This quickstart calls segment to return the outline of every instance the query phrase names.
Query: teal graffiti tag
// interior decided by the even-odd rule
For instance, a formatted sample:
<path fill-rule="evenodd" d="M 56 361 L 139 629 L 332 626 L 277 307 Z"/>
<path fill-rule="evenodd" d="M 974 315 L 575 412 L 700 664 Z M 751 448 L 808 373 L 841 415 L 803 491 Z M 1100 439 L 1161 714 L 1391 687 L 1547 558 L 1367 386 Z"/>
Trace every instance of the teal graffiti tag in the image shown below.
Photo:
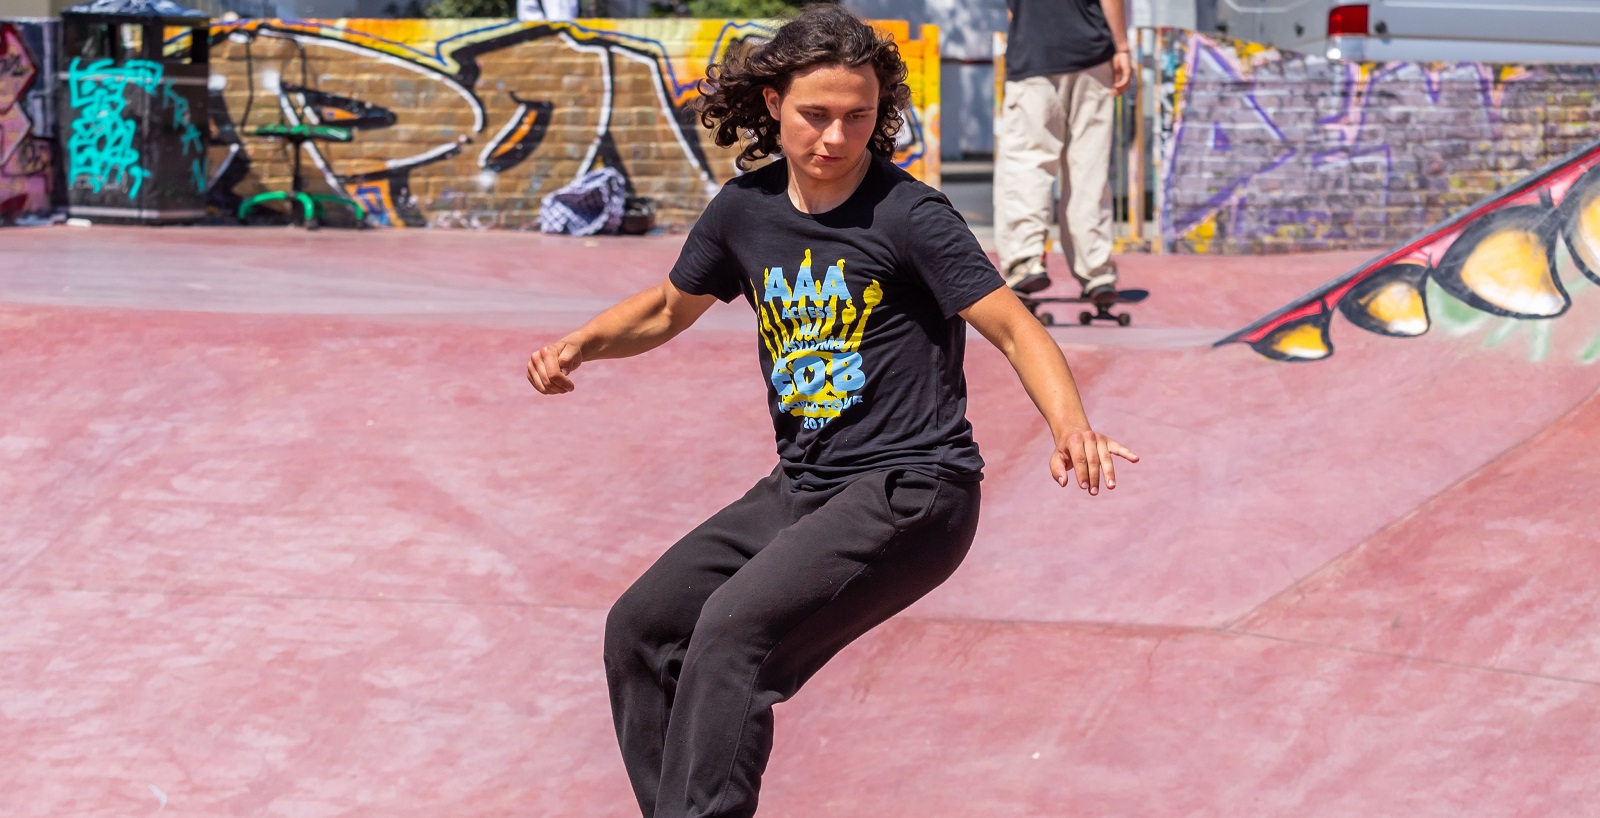
<path fill-rule="evenodd" d="M 134 141 L 138 127 L 137 122 L 125 116 L 128 86 L 133 85 L 151 94 L 162 78 L 163 68 L 159 63 L 145 60 L 132 60 L 122 65 L 113 65 L 110 59 L 100 59 L 83 68 L 75 57 L 68 66 L 69 104 L 77 113 L 68 142 L 68 183 L 75 186 L 81 178 L 97 193 L 108 187 L 127 188 L 129 199 L 136 197 L 148 172 L 140 164 L 140 155 Z"/>
<path fill-rule="evenodd" d="M 184 155 L 188 155 L 192 151 L 198 154 L 205 150 L 199 131 L 193 123 L 190 113 L 189 101 L 176 93 L 171 85 L 163 86 L 163 97 L 164 105 L 173 112 L 172 125 L 173 129 L 181 133 L 181 147 Z"/>
<path fill-rule="evenodd" d="M 190 115 L 190 106 L 188 100 L 176 93 L 171 85 L 163 86 L 163 103 L 172 113 L 172 128 L 181 134 L 181 148 L 183 155 L 188 156 L 192 152 L 200 156 L 191 163 L 192 176 L 197 190 L 203 191 L 207 188 L 204 154 L 204 145 L 201 136 Z"/>

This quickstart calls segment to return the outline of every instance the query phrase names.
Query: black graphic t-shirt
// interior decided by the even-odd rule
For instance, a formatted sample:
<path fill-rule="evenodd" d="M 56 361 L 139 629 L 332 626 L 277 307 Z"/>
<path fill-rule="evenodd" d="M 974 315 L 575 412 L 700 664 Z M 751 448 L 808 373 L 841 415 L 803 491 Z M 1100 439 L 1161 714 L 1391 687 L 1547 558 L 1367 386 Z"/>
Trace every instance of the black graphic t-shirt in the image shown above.
<path fill-rule="evenodd" d="M 729 301 L 742 295 L 758 313 L 759 356 L 765 374 L 781 464 L 788 476 L 803 488 L 827 488 L 874 469 L 903 467 L 958 481 L 979 481 L 983 464 L 965 415 L 966 391 L 963 369 L 966 323 L 957 314 L 1004 283 L 946 197 L 877 156 L 857 190 L 841 206 L 822 214 L 802 214 L 788 199 L 786 163 L 781 160 L 729 182 L 710 203 L 688 237 L 669 279 L 682 291 Z"/>

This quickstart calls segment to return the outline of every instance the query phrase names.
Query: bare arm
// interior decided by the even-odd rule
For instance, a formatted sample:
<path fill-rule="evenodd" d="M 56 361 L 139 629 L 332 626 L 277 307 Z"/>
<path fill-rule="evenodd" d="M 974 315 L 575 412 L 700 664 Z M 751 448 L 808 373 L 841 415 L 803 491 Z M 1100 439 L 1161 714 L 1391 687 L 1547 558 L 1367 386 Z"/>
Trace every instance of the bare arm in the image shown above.
<path fill-rule="evenodd" d="M 1026 391 L 1050 427 L 1054 444 L 1050 465 L 1051 474 L 1058 484 L 1066 486 L 1069 470 L 1075 473 L 1080 486 L 1096 495 L 1103 476 L 1107 489 L 1116 488 L 1113 454 L 1136 463 L 1140 458 L 1112 439 L 1091 429 L 1072 374 L 1058 345 L 1008 288 L 1000 287 L 960 314 L 1008 358 Z"/>
<path fill-rule="evenodd" d="M 1118 53 L 1127 53 L 1129 49 L 1127 38 L 1127 18 L 1125 12 L 1125 0 L 1101 0 L 1101 4 Z"/>
<path fill-rule="evenodd" d="M 1132 68 L 1130 50 L 1127 38 L 1127 19 L 1125 11 L 1125 0 L 1101 0 L 1101 5 L 1115 44 L 1116 52 L 1113 57 L 1113 94 L 1120 95 L 1126 91 L 1131 82 Z"/>
<path fill-rule="evenodd" d="M 586 360 L 629 357 L 643 353 L 663 344 L 693 324 L 716 300 L 715 296 L 686 294 L 667 279 L 626 299 L 597 316 L 560 340 L 533 353 L 528 364 L 528 380 L 542 394 L 563 394 L 576 388 L 568 375 Z"/>

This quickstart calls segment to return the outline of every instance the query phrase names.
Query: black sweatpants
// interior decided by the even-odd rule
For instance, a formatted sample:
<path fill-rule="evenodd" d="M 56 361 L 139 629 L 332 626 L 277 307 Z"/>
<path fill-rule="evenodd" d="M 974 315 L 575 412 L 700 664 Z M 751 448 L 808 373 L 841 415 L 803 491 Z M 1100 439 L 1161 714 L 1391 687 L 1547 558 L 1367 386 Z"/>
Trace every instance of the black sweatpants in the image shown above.
<path fill-rule="evenodd" d="M 773 706 L 791 696 L 841 648 L 937 587 L 953 573 L 968 551 L 978 523 L 979 483 L 946 481 L 899 469 L 868 473 L 841 487 L 823 491 L 799 490 L 778 470 L 674 545 L 619 598 L 606 623 L 604 655 L 615 723 L 626 769 L 645 818 L 746 818 L 755 814 L 760 780 L 773 744 Z"/>

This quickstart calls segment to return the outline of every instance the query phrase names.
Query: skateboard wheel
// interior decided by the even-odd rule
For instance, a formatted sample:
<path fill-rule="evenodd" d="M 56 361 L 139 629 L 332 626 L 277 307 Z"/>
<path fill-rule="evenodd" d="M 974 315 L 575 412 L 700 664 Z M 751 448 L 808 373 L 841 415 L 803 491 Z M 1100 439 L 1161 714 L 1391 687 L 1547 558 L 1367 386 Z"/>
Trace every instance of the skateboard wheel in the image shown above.
<path fill-rule="evenodd" d="M 1131 315 L 1127 313 L 1116 315 L 1116 321 L 1119 326 L 1128 326 L 1131 322 Z"/>
<path fill-rule="evenodd" d="M 1088 311 L 1082 311 L 1079 315 L 1079 324 L 1087 326 L 1094 320 L 1094 314 Z"/>
<path fill-rule="evenodd" d="M 1045 326 L 1051 326 L 1055 324 L 1054 316 L 1049 313 L 1040 313 L 1038 316 L 1040 323 Z"/>

